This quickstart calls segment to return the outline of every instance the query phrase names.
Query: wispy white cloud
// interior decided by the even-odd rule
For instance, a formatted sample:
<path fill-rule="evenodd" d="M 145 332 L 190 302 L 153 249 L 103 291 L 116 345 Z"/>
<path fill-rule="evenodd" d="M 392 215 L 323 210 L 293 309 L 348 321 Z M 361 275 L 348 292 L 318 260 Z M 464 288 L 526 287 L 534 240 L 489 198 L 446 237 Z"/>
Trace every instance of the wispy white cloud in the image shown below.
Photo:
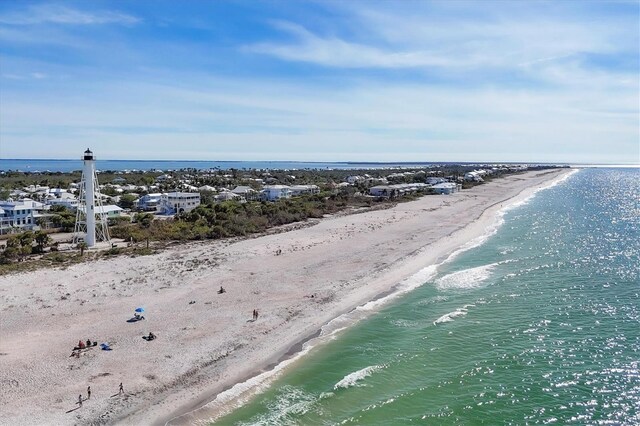
<path fill-rule="evenodd" d="M 258 43 L 245 46 L 246 51 L 270 55 L 286 60 L 294 61 L 309 62 L 325 66 L 351 68 L 364 68 L 368 67 L 389 68 L 397 68 L 456 65 L 455 59 L 446 57 L 422 50 L 389 50 L 363 44 L 351 42 L 333 36 L 321 37 L 312 33 L 302 26 L 288 22 L 278 22 L 273 25 L 297 38 L 291 43 Z"/>
<path fill-rule="evenodd" d="M 280 83 L 241 79 L 216 80 L 186 75 L 181 80 L 193 82 L 188 86 L 179 87 L 169 84 L 153 85 L 141 82 L 124 82 L 90 90 L 95 96 L 86 98 L 87 87 L 79 87 L 63 99 L 47 98 L 36 104 L 8 97 L 12 108 L 5 112 L 5 140 L 24 149 L 43 150 L 41 134 L 47 134 L 47 144 L 79 149 L 86 140 L 95 141 L 96 145 L 113 156 L 118 149 L 129 152 L 129 157 L 195 158 L 226 159 L 372 160 L 475 161 L 575 161 L 596 158 L 618 162 L 633 162 L 639 148 L 633 148 L 633 136 L 638 124 L 636 91 L 621 91 L 610 97 L 610 88 L 597 82 L 588 92 L 568 89 L 532 93 L 514 89 L 446 89 L 423 84 L 392 84 L 372 90 L 372 82 L 365 81 L 344 90 L 330 92 L 294 83 Z M 607 150 L 600 140 L 621 148 L 617 151 Z M 39 117 L 37 125 L 31 118 Z"/>
<path fill-rule="evenodd" d="M 501 13 L 499 4 L 489 2 L 480 4 L 466 3 L 464 9 L 437 13 L 432 10 L 450 3 L 437 3 L 426 11 L 418 7 L 411 10 L 388 7 L 388 3 L 373 3 L 364 8 L 348 3 L 332 4 L 350 14 L 350 25 L 357 28 L 358 32 L 331 29 L 313 30 L 295 23 L 278 21 L 271 25 L 291 37 L 287 40 L 256 43 L 243 47 L 249 51 L 272 56 L 287 61 L 304 62 L 334 68 L 395 68 L 478 69 L 513 70 L 519 67 L 557 60 L 578 54 L 606 54 L 637 51 L 637 38 L 628 33 L 634 22 L 622 22 L 616 25 L 606 21 L 572 19 L 523 3 L 518 14 Z"/>
<path fill-rule="evenodd" d="M 106 10 L 89 12 L 71 8 L 66 6 L 53 4 L 43 4 L 32 6 L 24 10 L 11 12 L 0 15 L 0 23 L 12 25 L 31 25 L 48 23 L 55 24 L 78 25 L 119 24 L 126 25 L 132 25 L 138 23 L 140 19 L 130 15 L 119 12 Z"/>

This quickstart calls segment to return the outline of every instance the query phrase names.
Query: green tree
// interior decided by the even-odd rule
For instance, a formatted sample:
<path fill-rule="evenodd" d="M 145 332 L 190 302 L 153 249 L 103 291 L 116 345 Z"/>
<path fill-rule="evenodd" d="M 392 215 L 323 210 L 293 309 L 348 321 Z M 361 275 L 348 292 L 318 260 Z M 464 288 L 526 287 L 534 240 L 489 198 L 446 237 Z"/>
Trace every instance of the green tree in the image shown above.
<path fill-rule="evenodd" d="M 120 201 L 118 203 L 119 206 L 124 209 L 132 209 L 134 206 L 136 199 L 135 195 L 129 194 L 125 194 L 120 197 Z"/>
<path fill-rule="evenodd" d="M 40 253 L 44 252 L 44 248 L 51 244 L 52 240 L 50 236 L 44 232 L 42 231 L 37 231 L 35 234 L 35 240 L 36 244 L 35 249 L 36 252 Z"/>
<path fill-rule="evenodd" d="M 10 194 L 10 190 L 6 189 L 8 188 L 0 187 L 0 200 L 6 200 L 9 198 Z"/>
<path fill-rule="evenodd" d="M 78 243 L 77 246 L 80 250 L 80 256 L 83 256 L 85 249 L 89 248 L 85 241 L 82 241 Z"/>
<path fill-rule="evenodd" d="M 137 213 L 134 217 L 134 221 L 140 225 L 140 227 L 145 228 L 149 228 L 154 219 L 154 215 L 150 213 Z"/>

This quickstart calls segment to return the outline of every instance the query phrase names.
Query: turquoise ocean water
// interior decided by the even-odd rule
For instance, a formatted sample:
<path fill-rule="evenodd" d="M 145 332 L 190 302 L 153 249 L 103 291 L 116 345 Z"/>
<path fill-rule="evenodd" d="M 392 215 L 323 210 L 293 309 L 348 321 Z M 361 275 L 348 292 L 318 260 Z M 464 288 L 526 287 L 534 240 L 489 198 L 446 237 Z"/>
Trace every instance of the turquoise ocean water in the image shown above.
<path fill-rule="evenodd" d="M 588 169 L 577 172 L 562 183 L 538 193 L 527 202 L 504 212 L 502 225 L 485 242 L 458 255 L 440 266 L 424 285 L 394 300 L 380 311 L 342 332 L 336 339 L 316 347 L 295 362 L 262 393 L 215 424 L 234 425 L 402 425 L 406 424 L 451 425 L 593 424 L 640 425 L 640 172 L 636 169 Z"/>

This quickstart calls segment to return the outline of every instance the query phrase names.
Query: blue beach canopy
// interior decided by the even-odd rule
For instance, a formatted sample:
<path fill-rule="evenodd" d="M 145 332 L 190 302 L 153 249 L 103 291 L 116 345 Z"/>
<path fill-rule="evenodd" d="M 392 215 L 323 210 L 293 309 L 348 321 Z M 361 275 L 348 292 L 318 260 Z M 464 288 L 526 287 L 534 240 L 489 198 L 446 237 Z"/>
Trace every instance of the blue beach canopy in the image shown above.
<path fill-rule="evenodd" d="M 144 308 L 140 307 L 139 307 L 135 309 L 135 312 L 141 313 L 145 311 Z"/>

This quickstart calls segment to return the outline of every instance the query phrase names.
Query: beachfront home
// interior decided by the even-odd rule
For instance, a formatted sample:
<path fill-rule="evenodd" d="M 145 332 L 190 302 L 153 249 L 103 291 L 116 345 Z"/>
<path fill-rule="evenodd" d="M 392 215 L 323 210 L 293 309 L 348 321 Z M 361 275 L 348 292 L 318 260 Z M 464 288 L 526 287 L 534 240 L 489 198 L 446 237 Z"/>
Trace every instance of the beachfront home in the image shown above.
<path fill-rule="evenodd" d="M 445 178 L 441 177 L 427 177 L 426 179 L 426 183 L 430 185 L 435 185 L 446 182 L 447 181 Z"/>
<path fill-rule="evenodd" d="M 162 213 L 170 215 L 173 214 L 191 211 L 201 204 L 200 195 L 199 193 L 183 192 L 172 192 L 168 193 L 163 193 L 161 197 L 159 208 Z"/>
<path fill-rule="evenodd" d="M 37 225 L 37 219 L 44 216 L 43 212 L 45 208 L 44 204 L 28 199 L 19 201 L 15 201 L 11 200 L 0 200 L 0 234 L 5 234 L 17 230 L 36 230 L 40 228 Z"/>
<path fill-rule="evenodd" d="M 291 198 L 291 191 L 290 187 L 283 185 L 268 185 L 264 187 L 262 193 L 262 197 L 269 201 L 274 201 L 283 198 Z"/>
<path fill-rule="evenodd" d="M 474 182 L 483 182 L 483 178 L 482 177 L 487 173 L 483 170 L 476 170 L 469 172 L 465 173 L 464 178 L 465 181 Z"/>
<path fill-rule="evenodd" d="M 430 186 L 423 183 L 410 183 L 406 184 L 380 185 L 369 188 L 369 194 L 376 197 L 388 197 L 392 198 L 403 195 L 415 193 L 422 190 L 426 190 Z"/>
<path fill-rule="evenodd" d="M 457 183 L 449 182 L 446 182 L 435 185 L 432 186 L 433 191 L 439 194 L 444 194 L 448 195 L 456 192 L 460 190 L 461 186 L 456 184 Z"/>

